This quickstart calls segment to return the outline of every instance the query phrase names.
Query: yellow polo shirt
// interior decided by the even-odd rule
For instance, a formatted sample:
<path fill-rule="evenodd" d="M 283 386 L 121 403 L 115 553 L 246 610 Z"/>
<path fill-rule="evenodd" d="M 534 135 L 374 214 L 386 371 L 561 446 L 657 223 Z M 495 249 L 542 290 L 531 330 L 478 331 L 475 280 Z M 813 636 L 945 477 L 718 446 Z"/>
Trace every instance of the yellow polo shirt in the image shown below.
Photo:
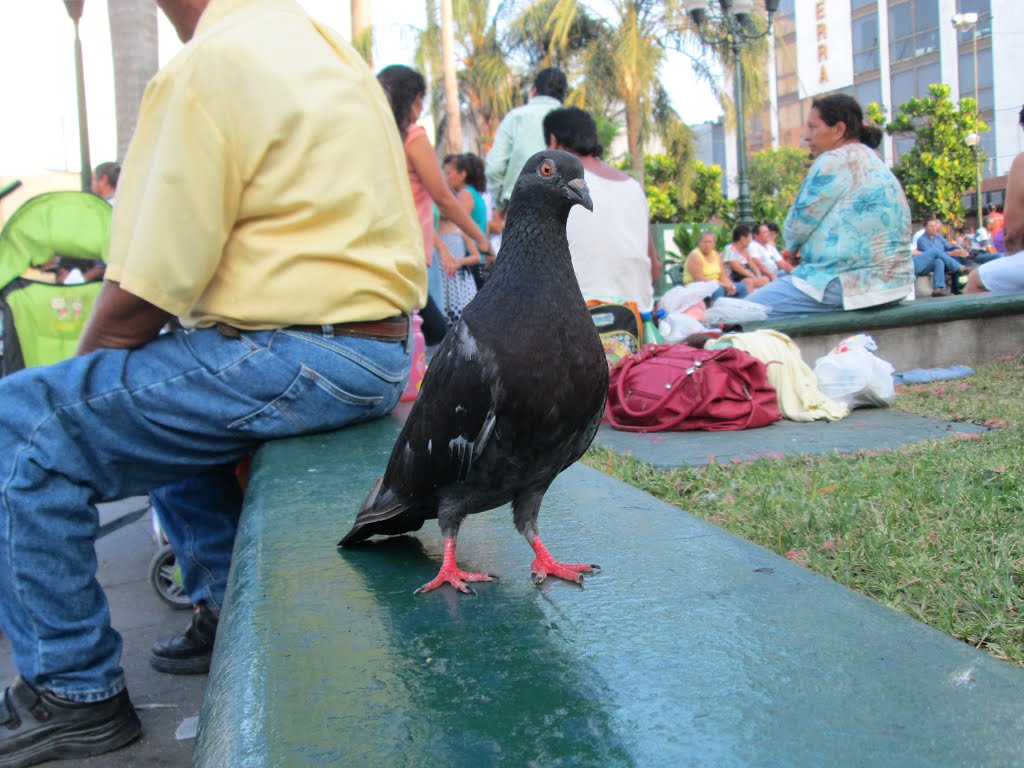
<path fill-rule="evenodd" d="M 411 193 L 402 145 L 389 105 L 371 70 L 348 44 L 310 18 L 293 0 L 210 0 L 193 38 L 147 87 L 119 186 L 106 278 L 119 282 L 122 288 L 181 318 L 187 326 L 208 326 L 220 321 L 247 329 L 381 319 L 421 307 L 426 299 L 426 277 L 421 236 Z"/>

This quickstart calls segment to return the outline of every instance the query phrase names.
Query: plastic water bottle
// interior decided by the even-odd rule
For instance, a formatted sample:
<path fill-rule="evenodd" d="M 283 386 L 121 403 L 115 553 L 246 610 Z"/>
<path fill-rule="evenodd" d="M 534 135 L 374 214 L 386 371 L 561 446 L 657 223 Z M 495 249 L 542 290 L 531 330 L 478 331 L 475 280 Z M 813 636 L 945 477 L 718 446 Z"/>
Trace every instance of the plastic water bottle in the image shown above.
<path fill-rule="evenodd" d="M 425 340 L 421 330 L 422 319 L 417 312 L 413 312 L 413 353 L 411 371 L 405 388 L 400 398 L 402 402 L 414 401 L 417 396 L 427 367 L 425 351 Z"/>
<path fill-rule="evenodd" d="M 643 344 L 661 344 L 665 343 L 663 336 L 661 335 L 653 318 L 653 313 L 649 311 L 641 313 L 643 340 Z"/>

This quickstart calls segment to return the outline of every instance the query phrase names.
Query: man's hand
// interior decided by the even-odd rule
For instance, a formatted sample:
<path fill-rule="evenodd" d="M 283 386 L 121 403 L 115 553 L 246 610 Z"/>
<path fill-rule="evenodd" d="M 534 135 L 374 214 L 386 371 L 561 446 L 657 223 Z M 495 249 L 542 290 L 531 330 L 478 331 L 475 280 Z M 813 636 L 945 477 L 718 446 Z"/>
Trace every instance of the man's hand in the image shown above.
<path fill-rule="evenodd" d="M 84 355 L 101 348 L 130 349 L 139 347 L 155 338 L 163 326 L 172 317 L 169 313 L 122 289 L 118 282 L 108 281 L 104 284 L 78 344 L 77 355 Z"/>

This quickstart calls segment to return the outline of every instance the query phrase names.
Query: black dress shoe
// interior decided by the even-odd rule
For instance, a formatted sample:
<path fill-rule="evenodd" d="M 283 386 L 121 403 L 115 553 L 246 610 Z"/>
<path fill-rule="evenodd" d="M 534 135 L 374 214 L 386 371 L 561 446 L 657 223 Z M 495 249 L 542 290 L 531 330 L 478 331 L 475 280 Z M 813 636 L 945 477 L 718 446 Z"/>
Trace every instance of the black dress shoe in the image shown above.
<path fill-rule="evenodd" d="M 99 702 L 83 703 L 61 699 L 46 690 L 34 687 L 18 676 L 10 687 L 5 689 L 0 704 L 0 768 L 22 768 L 51 760 L 83 758 L 115 750 L 135 740 L 141 732 L 141 726 L 126 689 L 111 698 Z"/>
<path fill-rule="evenodd" d="M 203 674 L 209 671 L 219 617 L 203 604 L 199 604 L 193 614 L 190 624 L 183 633 L 158 642 L 152 647 L 150 659 L 151 666 L 161 672 L 172 674 Z"/>

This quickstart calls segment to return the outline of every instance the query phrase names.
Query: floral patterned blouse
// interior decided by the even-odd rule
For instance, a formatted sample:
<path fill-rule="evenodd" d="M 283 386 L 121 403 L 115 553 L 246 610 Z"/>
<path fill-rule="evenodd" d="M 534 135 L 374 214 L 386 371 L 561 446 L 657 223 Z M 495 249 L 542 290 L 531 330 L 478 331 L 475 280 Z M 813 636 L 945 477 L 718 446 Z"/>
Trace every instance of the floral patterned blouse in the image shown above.
<path fill-rule="evenodd" d="M 842 287 L 844 309 L 859 309 L 901 300 L 911 291 L 914 279 L 910 243 L 910 212 L 900 183 L 872 149 L 858 141 L 823 153 L 812 164 L 785 222 L 784 237 L 789 252 L 798 251 L 802 262 L 792 273 L 796 287 L 820 302 L 829 283 L 838 277 Z"/>

